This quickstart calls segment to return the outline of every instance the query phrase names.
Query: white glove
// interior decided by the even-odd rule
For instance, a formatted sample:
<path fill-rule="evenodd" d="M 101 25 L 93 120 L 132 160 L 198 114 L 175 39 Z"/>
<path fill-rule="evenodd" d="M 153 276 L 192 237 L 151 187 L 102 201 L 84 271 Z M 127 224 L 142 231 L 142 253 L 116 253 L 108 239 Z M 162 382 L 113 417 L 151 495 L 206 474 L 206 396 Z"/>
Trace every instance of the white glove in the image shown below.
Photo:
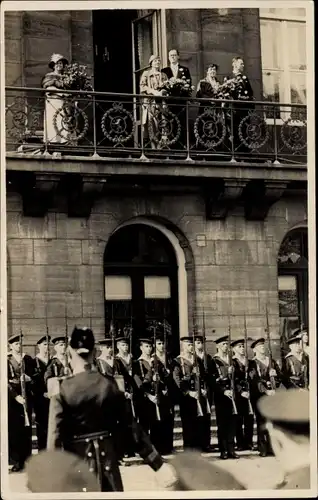
<path fill-rule="evenodd" d="M 267 390 L 266 393 L 267 396 L 271 396 L 275 394 L 275 390 Z"/>
<path fill-rule="evenodd" d="M 132 399 L 132 395 L 128 392 L 125 392 L 125 398 L 128 399 Z"/>
<path fill-rule="evenodd" d="M 163 464 L 160 468 L 156 473 L 156 479 L 160 487 L 164 487 L 166 489 L 171 489 L 173 490 L 178 480 L 178 478 L 176 472 L 174 468 L 171 464 L 165 463 L 163 463 Z"/>
<path fill-rule="evenodd" d="M 277 376 L 277 373 L 275 369 L 271 369 L 269 370 L 269 374 L 272 378 L 273 377 Z"/>
<path fill-rule="evenodd" d="M 18 403 L 22 405 L 26 402 L 25 401 L 24 399 L 21 395 L 17 395 L 19 396 L 15 396 L 17 397 L 15 398 Z"/>
<path fill-rule="evenodd" d="M 153 395 L 149 394 L 147 394 L 148 397 L 150 401 L 154 403 L 155 404 L 157 404 L 158 400 L 157 402 L 157 397 Z"/>
<path fill-rule="evenodd" d="M 198 399 L 199 397 L 197 392 L 195 391 L 189 391 L 190 398 L 191 397 L 195 399 Z"/>
<path fill-rule="evenodd" d="M 232 399 L 232 391 L 230 390 L 225 390 L 224 393 L 224 395 L 231 399 Z"/>
<path fill-rule="evenodd" d="M 20 379 L 22 382 L 23 378 L 25 379 L 25 382 L 30 382 L 31 380 L 31 378 L 27 375 L 25 373 L 24 377 L 21 375 Z"/>
<path fill-rule="evenodd" d="M 247 399 L 249 398 L 249 392 L 245 391 L 244 390 L 241 394 L 241 396 Z"/>

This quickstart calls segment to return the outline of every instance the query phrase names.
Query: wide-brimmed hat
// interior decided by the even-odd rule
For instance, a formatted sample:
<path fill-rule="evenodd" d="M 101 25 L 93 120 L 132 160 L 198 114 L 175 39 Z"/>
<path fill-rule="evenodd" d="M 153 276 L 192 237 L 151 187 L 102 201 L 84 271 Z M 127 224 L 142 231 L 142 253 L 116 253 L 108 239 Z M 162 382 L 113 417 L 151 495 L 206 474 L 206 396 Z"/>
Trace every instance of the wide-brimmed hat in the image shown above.
<path fill-rule="evenodd" d="M 49 65 L 48 63 L 49 68 L 53 69 L 54 67 L 57 62 L 61 61 L 65 64 L 68 64 L 68 60 L 62 55 L 57 53 L 53 53 L 50 60 Z"/>

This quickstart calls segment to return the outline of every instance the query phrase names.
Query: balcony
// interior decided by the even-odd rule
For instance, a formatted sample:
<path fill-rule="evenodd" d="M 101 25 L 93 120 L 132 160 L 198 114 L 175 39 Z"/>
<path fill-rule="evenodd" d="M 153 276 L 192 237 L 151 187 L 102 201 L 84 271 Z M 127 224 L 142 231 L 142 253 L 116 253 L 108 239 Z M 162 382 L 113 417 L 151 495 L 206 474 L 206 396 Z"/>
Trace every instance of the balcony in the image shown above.
<path fill-rule="evenodd" d="M 149 101 L 142 95 L 129 95 L 91 92 L 65 91 L 61 94 L 51 94 L 42 89 L 30 88 L 6 87 L 6 147 L 7 157 L 17 157 L 80 158 L 84 160 L 146 162 L 160 160 L 160 164 L 180 162 L 224 164 L 241 162 L 250 164 L 303 166 L 307 163 L 307 142 L 306 107 L 302 105 L 262 102 L 250 102 L 158 97 Z"/>

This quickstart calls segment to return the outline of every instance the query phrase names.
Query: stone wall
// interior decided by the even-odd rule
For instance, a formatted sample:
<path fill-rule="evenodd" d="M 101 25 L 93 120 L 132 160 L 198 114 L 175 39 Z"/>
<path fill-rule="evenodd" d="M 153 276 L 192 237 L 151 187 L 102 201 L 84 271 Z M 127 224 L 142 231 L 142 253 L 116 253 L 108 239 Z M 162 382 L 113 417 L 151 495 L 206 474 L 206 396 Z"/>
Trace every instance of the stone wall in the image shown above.
<path fill-rule="evenodd" d="M 207 338 L 214 338 L 226 333 L 230 319 L 233 337 L 243 335 L 244 312 L 246 316 L 248 334 L 252 337 L 263 334 L 266 323 L 265 308 L 267 304 L 272 335 L 277 338 L 279 329 L 276 259 L 280 243 L 290 228 L 299 223 L 303 223 L 306 217 L 306 200 L 284 199 L 273 206 L 265 222 L 246 222 L 239 208 L 224 221 L 206 221 L 203 200 L 196 194 L 163 196 L 152 194 L 150 198 L 127 197 L 124 202 L 119 197 L 109 196 L 97 202 L 89 219 L 71 219 L 64 213 L 51 211 L 42 219 L 24 217 L 22 213 L 22 203 L 18 194 L 8 193 L 7 201 L 8 265 L 8 301 L 9 335 L 22 327 L 27 337 L 27 343 L 32 342 L 46 331 L 46 317 L 50 332 L 54 335 L 65 331 L 65 313 L 70 330 L 76 324 L 91 324 L 98 336 L 104 334 L 104 312 L 103 255 L 109 236 L 119 224 L 135 216 L 161 217 L 170 221 L 183 233 L 191 249 L 194 262 L 187 265 L 190 276 L 188 287 L 189 317 L 189 328 L 192 324 L 192 306 L 196 297 L 198 324 L 200 329 L 203 305 L 205 310 Z"/>
<path fill-rule="evenodd" d="M 251 81 L 256 99 L 260 99 L 261 93 L 261 57 L 260 38 L 259 9 L 225 9 L 227 13 L 223 14 L 217 9 L 205 9 L 167 10 L 167 41 L 168 49 L 173 48 L 179 49 L 181 63 L 189 67 L 195 86 L 206 73 L 206 68 L 209 63 L 216 63 L 219 67 L 218 72 L 220 80 L 223 81 L 223 77 L 231 74 L 232 68 L 231 60 L 235 56 L 243 56 L 245 63 L 246 71 Z"/>

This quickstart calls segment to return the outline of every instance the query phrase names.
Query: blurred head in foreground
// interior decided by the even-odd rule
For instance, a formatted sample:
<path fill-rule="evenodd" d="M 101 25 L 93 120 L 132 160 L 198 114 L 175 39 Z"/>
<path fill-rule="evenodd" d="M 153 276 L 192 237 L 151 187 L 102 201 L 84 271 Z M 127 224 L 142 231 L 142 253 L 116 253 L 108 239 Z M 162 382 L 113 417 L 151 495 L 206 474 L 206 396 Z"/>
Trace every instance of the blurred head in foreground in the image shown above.
<path fill-rule="evenodd" d="M 27 487 L 31 492 L 38 493 L 67 492 L 96 492 L 101 491 L 96 475 L 89 470 L 89 466 L 81 459 L 77 456 L 64 451 L 43 451 L 38 454 L 31 457 L 26 464 Z"/>
<path fill-rule="evenodd" d="M 308 482 L 307 486 L 302 485 L 302 488 L 310 488 L 309 476 L 310 454 L 310 426 L 309 403 L 309 391 L 300 389 L 291 389 L 289 390 L 278 390 L 273 396 L 261 398 L 258 404 L 259 410 L 267 422 L 266 427 L 269 433 L 273 450 L 276 457 L 279 461 L 285 473 L 288 474 L 307 469 Z"/>

